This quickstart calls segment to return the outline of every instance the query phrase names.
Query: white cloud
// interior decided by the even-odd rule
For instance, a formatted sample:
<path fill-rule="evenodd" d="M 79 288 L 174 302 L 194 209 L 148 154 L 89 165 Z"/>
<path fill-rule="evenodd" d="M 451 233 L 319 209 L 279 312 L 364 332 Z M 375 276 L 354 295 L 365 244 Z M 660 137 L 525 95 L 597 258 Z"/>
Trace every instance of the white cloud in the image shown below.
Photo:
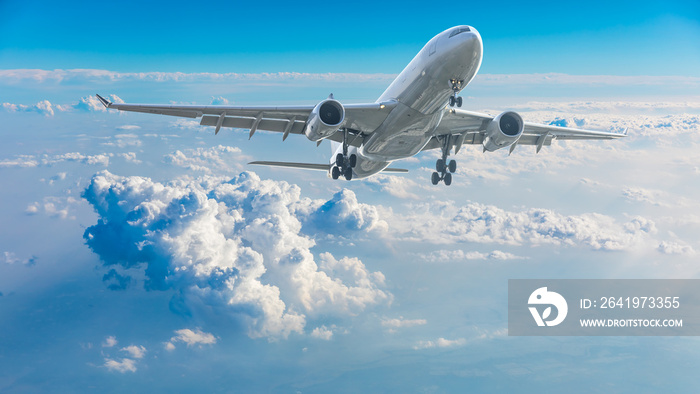
<path fill-rule="evenodd" d="M 417 182 L 409 178 L 395 175 L 385 175 L 379 174 L 369 178 L 365 182 L 371 185 L 374 185 L 378 187 L 379 191 L 395 196 L 395 197 L 404 199 L 421 200 L 416 190 L 420 188 Z M 400 167 L 405 161 L 403 160 L 395 167 Z"/>
<path fill-rule="evenodd" d="M 359 203 L 352 192 L 343 193 L 326 202 L 300 198 L 300 189 L 287 183 L 261 179 L 253 173 L 244 173 L 227 182 L 209 176 L 199 180 L 181 179 L 165 185 L 140 177 L 119 177 L 104 171 L 94 177 L 83 195 L 95 208 L 101 220 L 85 232 L 86 242 L 108 266 L 119 265 L 125 268 L 140 267 L 145 270 L 147 289 L 176 288 L 182 293 L 180 303 L 185 310 L 191 305 L 203 302 L 241 319 L 248 327 L 250 337 L 283 338 L 292 333 L 303 333 L 307 315 L 356 315 L 370 305 L 389 302 L 392 295 L 382 290 L 384 279 L 382 272 L 370 272 L 360 260 L 346 257 L 338 259 L 328 253 L 322 253 L 317 263 L 311 250 L 315 243 L 302 232 L 336 231 L 337 220 L 327 226 L 315 220 L 319 207 L 327 207 L 328 216 L 345 220 L 348 234 L 377 225 L 373 214 Z M 302 223 L 309 223 L 310 229 L 302 230 Z"/>
<path fill-rule="evenodd" d="M 213 334 L 204 332 L 199 328 L 195 328 L 195 330 L 187 329 L 176 330 L 175 333 L 178 334 L 174 336 L 165 344 L 166 350 L 174 350 L 175 348 L 174 344 L 180 342 L 185 343 L 187 347 L 209 345 L 216 344 L 217 338 Z"/>
<path fill-rule="evenodd" d="M 12 112 L 36 112 L 48 116 L 54 116 L 56 111 L 63 112 L 81 111 L 86 112 L 105 112 L 106 108 L 102 104 L 95 95 L 82 97 L 77 103 L 56 105 L 47 100 L 43 100 L 33 105 L 18 104 L 12 103 L 2 103 L 1 106 L 5 111 Z M 108 95 L 112 102 L 124 103 L 119 97 L 114 95 Z M 0 70 L 0 76 L 2 75 L 5 70 Z"/>
<path fill-rule="evenodd" d="M 137 370 L 136 365 L 136 361 L 132 359 L 126 358 L 121 359 L 121 361 L 113 360 L 115 359 L 105 358 L 105 362 L 104 365 L 109 371 L 122 373 L 131 372 L 136 372 Z"/>
<path fill-rule="evenodd" d="M 107 337 L 106 337 L 102 344 L 102 347 L 105 347 L 110 348 L 116 346 L 118 342 L 115 336 L 109 336 Z"/>
<path fill-rule="evenodd" d="M 181 130 L 207 131 L 209 131 L 212 129 L 209 127 L 200 125 L 199 121 L 187 119 L 177 119 L 170 122 L 170 127 Z"/>
<path fill-rule="evenodd" d="M 221 96 L 215 96 L 217 97 L 212 97 L 212 99 L 210 103 L 210 105 L 228 105 L 229 103 L 229 101 L 225 98 Z"/>
<path fill-rule="evenodd" d="M 348 235 L 352 233 L 359 233 L 366 234 L 371 231 L 377 234 L 385 233 L 388 229 L 387 222 L 381 219 L 376 207 L 358 202 L 355 193 L 348 189 L 343 189 L 338 192 L 328 201 L 305 201 L 297 206 L 297 211 L 300 215 L 304 224 L 311 233 L 316 229 L 336 235 Z"/>
<path fill-rule="evenodd" d="M 466 340 L 464 338 L 460 338 L 452 340 L 446 339 L 441 337 L 434 341 L 430 340 L 426 341 L 419 341 L 412 347 L 416 350 L 434 348 L 446 348 L 462 346 L 466 344 Z"/>
<path fill-rule="evenodd" d="M 73 105 L 72 108 L 83 111 L 92 112 L 105 112 L 106 109 L 96 96 L 92 95 L 81 98 L 77 104 Z"/>
<path fill-rule="evenodd" d="M 37 83 L 54 82 L 90 82 L 105 81 L 110 82 L 134 80 L 139 81 L 168 82 L 214 82 L 218 83 L 238 81 L 260 82 L 273 81 L 323 81 L 346 82 L 375 81 L 384 81 L 389 82 L 395 78 L 395 74 L 365 74 L 343 73 L 309 73 L 287 72 L 249 74 L 241 73 L 197 73 L 163 72 L 125 73 L 106 70 L 84 69 L 61 70 L 16 69 L 12 70 L 0 70 L 0 83 L 16 83 L 22 81 L 32 81 Z"/>
<path fill-rule="evenodd" d="M 134 359 L 140 359 L 144 357 L 146 352 L 146 348 L 144 346 L 130 345 L 130 346 L 122 348 L 121 350 L 129 354 L 130 357 Z"/>
<path fill-rule="evenodd" d="M 412 327 L 427 324 L 427 320 L 423 319 L 404 319 L 402 315 L 398 318 L 394 318 L 390 319 L 386 318 L 382 320 L 381 325 L 386 328 L 388 332 L 393 333 L 397 332 L 398 328 Z"/>
<path fill-rule="evenodd" d="M 7 159 L 0 161 L 0 167 L 15 168 L 30 168 L 40 166 L 53 166 L 53 165 L 65 162 L 75 162 L 88 165 L 101 165 L 107 167 L 109 163 L 110 154 L 87 155 L 77 152 L 64 153 L 66 154 L 52 155 L 45 154 L 43 155 L 19 155 L 14 159 Z"/>
<path fill-rule="evenodd" d="M 124 125 L 116 127 L 117 130 L 128 131 L 137 130 L 141 129 L 141 126 L 135 125 Z"/>
<path fill-rule="evenodd" d="M 690 256 L 695 255 L 695 250 L 689 245 L 676 242 L 672 242 L 662 241 L 658 246 L 657 250 L 662 253 L 667 254 L 674 254 Z"/>
<path fill-rule="evenodd" d="M 426 254 L 417 254 L 418 257 L 427 262 L 435 263 L 436 262 L 447 262 L 469 260 L 504 260 L 527 259 L 524 257 L 518 256 L 511 253 L 498 250 L 493 251 L 488 253 L 484 253 L 476 251 L 472 251 L 466 252 L 462 250 L 439 250 Z"/>
<path fill-rule="evenodd" d="M 475 82 L 481 85 L 487 85 L 491 86 L 502 85 L 510 86 L 535 85 L 539 86 L 548 85 L 554 85 L 558 86 L 567 85 L 587 86 L 592 85 L 599 86 L 603 85 L 610 86 L 686 86 L 700 86 L 700 78 L 696 77 L 676 76 L 630 76 L 596 75 L 573 75 L 557 73 L 545 73 L 541 74 L 480 74 Z"/>
<path fill-rule="evenodd" d="M 193 171 L 201 172 L 206 174 L 217 173 L 229 173 L 233 170 L 240 170 L 243 168 L 242 163 L 248 160 L 248 156 L 242 155 L 241 148 L 219 145 L 209 148 L 184 149 L 184 152 L 179 150 L 164 157 L 164 162 L 177 166 L 183 167 Z"/>
<path fill-rule="evenodd" d="M 7 103 L 2 103 L 2 108 L 7 111 L 12 112 L 36 112 L 42 114 L 46 116 L 54 116 L 54 109 L 52 103 L 47 100 L 43 100 L 33 105 L 27 105 Z"/>
<path fill-rule="evenodd" d="M 333 329 L 334 331 L 335 326 L 329 327 L 327 327 L 324 325 L 319 327 L 314 328 L 310 335 L 315 338 L 324 340 L 328 340 L 332 339 L 334 333 Z"/>
<path fill-rule="evenodd" d="M 70 215 L 70 207 L 77 204 L 79 201 L 72 197 L 65 197 L 47 196 L 49 197 L 44 197 L 42 202 L 34 202 L 29 204 L 24 213 L 31 215 L 35 215 L 42 212 L 51 217 L 63 219 L 69 219 L 74 220 L 76 216 Z"/>
<path fill-rule="evenodd" d="M 110 138 L 111 141 L 107 142 L 101 143 L 101 145 L 108 146 L 113 146 L 121 148 L 130 147 L 138 147 L 142 145 L 142 141 L 138 137 L 137 135 L 133 134 L 117 134 Z"/>
<path fill-rule="evenodd" d="M 109 164 L 109 154 L 86 155 L 76 152 L 71 152 L 65 154 L 50 156 L 45 154 L 41 159 L 42 165 L 48 165 L 48 166 L 63 162 L 76 162 L 89 165 L 101 165 L 107 167 Z"/>
<path fill-rule="evenodd" d="M 513 245 L 531 244 L 536 245 L 546 244 L 569 245 L 584 245 L 594 249 L 611 250 L 629 249 L 642 242 L 657 231 L 654 221 L 641 217 L 634 217 L 625 223 L 619 223 L 611 217 L 595 213 L 566 216 L 547 209 L 532 208 L 517 212 L 507 211 L 494 206 L 476 203 L 469 203 L 460 207 L 452 203 L 438 204 L 432 203 L 416 205 L 410 210 L 415 213 L 402 216 L 396 214 L 392 218 L 392 227 L 397 235 L 405 239 L 439 244 L 461 242 L 494 243 Z"/>
<path fill-rule="evenodd" d="M 142 161 L 136 158 L 136 153 L 134 152 L 126 152 L 124 153 L 118 153 L 117 156 L 122 157 L 125 161 L 130 162 L 135 164 L 139 164 L 143 162 Z"/>

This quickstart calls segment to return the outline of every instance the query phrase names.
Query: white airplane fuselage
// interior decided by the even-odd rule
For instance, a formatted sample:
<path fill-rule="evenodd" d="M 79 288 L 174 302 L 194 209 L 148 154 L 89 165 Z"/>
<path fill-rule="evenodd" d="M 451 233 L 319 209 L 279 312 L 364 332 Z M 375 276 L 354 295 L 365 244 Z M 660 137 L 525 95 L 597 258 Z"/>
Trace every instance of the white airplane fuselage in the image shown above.
<path fill-rule="evenodd" d="M 366 138 L 362 147 L 348 147 L 348 154 L 357 154 L 357 163 L 353 170 L 353 178 L 364 178 L 380 172 L 388 166 L 391 161 L 411 157 L 421 151 L 431 139 L 441 120 L 449 98 L 464 88 L 476 76 L 482 61 L 483 44 L 479 34 L 472 26 L 457 26 L 463 30 L 468 30 L 452 36 L 456 28 L 449 29 L 432 38 L 397 77 L 376 102 L 396 101 L 398 103 L 382 124 Z M 342 144 L 332 143 L 335 150 L 330 160 L 334 162 L 337 153 L 342 153 Z M 453 89 L 452 80 L 463 81 L 458 88 Z"/>

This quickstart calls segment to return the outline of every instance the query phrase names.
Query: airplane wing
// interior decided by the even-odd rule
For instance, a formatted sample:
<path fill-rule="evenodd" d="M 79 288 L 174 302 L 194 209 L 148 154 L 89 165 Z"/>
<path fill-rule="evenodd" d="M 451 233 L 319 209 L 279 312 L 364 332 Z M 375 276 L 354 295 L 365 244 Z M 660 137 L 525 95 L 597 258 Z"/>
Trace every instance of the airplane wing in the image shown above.
<path fill-rule="evenodd" d="M 494 117 L 486 114 L 454 108 L 450 108 L 445 113 L 436 131 L 436 135 L 451 135 L 456 136 L 453 143 L 458 151 L 462 144 L 481 144 L 484 139 L 486 128 Z M 537 145 L 537 153 L 544 146 L 551 145 L 552 139 L 565 140 L 613 139 L 627 136 L 626 132 L 618 133 L 588 130 L 524 122 L 524 128 L 522 136 L 517 141 L 516 145 Z M 435 149 L 442 146 L 438 139 L 433 137 L 423 150 Z"/>
<path fill-rule="evenodd" d="M 315 106 L 270 106 L 248 107 L 221 106 L 165 105 L 112 103 L 101 96 L 96 95 L 102 104 L 109 109 L 192 118 L 201 118 L 200 124 L 206 126 L 214 126 L 216 135 L 222 127 L 250 129 L 249 138 L 258 130 L 263 130 L 283 133 L 283 141 L 287 138 L 289 134 L 303 134 L 309 115 Z M 349 128 L 358 132 L 362 135 L 372 133 L 386 118 L 390 112 L 396 105 L 395 100 L 383 103 L 355 104 L 344 105 L 345 111 L 345 122 L 343 127 Z M 350 138 L 349 145 L 361 146 L 363 138 Z M 342 133 L 336 133 L 327 138 L 335 141 L 342 142 Z"/>

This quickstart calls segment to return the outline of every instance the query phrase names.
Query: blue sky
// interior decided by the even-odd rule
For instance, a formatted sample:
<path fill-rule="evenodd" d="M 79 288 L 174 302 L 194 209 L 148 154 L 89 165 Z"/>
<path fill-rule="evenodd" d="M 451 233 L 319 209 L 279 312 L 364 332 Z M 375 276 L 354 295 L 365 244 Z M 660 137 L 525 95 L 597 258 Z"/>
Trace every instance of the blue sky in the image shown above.
<path fill-rule="evenodd" d="M 126 1 L 118 3 L 61 4 L 39 1 L 5 1 L 0 7 L 0 68 L 95 68 L 122 71 L 201 71 L 204 64 L 209 72 L 266 72 L 289 71 L 322 72 L 378 72 L 397 73 L 429 38 L 450 26 L 470 23 L 482 33 L 485 46 L 484 73 L 534 73 L 561 72 L 577 74 L 648 75 L 700 75 L 696 67 L 700 54 L 697 43 L 700 37 L 700 6 L 693 1 L 636 2 L 632 1 L 542 2 L 535 6 L 521 2 L 474 2 L 462 5 L 428 6 L 424 3 L 388 1 L 384 2 L 274 3 L 261 7 L 253 2 L 219 2 L 199 8 L 188 2 L 146 2 Z"/>
<path fill-rule="evenodd" d="M 242 392 L 510 392 L 514 391 L 697 392 L 698 340 L 691 337 L 508 337 L 507 332 L 507 280 L 513 278 L 698 278 L 700 165 L 700 27 L 697 2 L 590 2 L 583 6 L 556 2 L 530 7 L 523 4 L 449 4 L 450 10 L 409 3 L 264 4 L 225 2 L 196 9 L 192 3 L 92 3 L 84 5 L 5 1 L 0 3 L 0 288 L 0 392 L 167 391 Z M 188 119 L 108 112 L 93 98 L 97 92 L 130 102 L 272 104 L 314 104 L 332 92 L 343 102 L 373 101 L 427 40 L 442 30 L 462 22 L 477 27 L 484 38 L 485 57 L 480 76 L 463 93 L 466 109 L 493 113 L 515 109 L 528 121 L 609 130 L 631 129 L 629 138 L 612 142 L 556 142 L 538 154 L 526 147 L 483 154 L 478 146 L 461 149 L 452 187 L 433 187 L 428 180 L 438 154 L 429 151 L 398 164 L 410 173 L 350 182 L 332 182 L 323 173 L 248 167 L 250 160 L 327 161 L 329 147 L 260 131 L 249 142 L 246 130 L 223 130 L 218 135 Z"/>

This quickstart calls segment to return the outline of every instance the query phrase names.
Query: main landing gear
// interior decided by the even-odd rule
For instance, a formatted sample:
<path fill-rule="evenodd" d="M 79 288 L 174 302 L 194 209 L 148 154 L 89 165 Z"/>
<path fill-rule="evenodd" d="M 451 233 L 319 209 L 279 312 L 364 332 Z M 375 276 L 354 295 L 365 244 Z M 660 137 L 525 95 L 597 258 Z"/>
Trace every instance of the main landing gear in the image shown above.
<path fill-rule="evenodd" d="M 441 137 L 443 145 L 442 148 L 442 157 L 436 161 L 436 170 L 438 171 L 432 173 L 431 179 L 432 185 L 437 185 L 442 180 L 448 187 L 452 181 L 452 175 L 456 170 L 457 164 L 455 160 L 446 161 L 451 149 L 451 145 L 452 135 L 447 135 L 442 137 Z"/>
<path fill-rule="evenodd" d="M 450 79 L 450 84 L 453 91 L 453 95 L 449 99 L 449 106 L 454 107 L 454 106 L 461 107 L 463 103 L 462 97 L 457 97 L 458 92 L 462 89 L 463 80 Z"/>
<path fill-rule="evenodd" d="M 343 129 L 343 152 L 336 155 L 335 162 L 331 170 L 331 175 L 332 179 L 337 180 L 341 175 L 348 181 L 352 179 L 353 173 L 352 169 L 356 166 L 357 160 L 356 154 L 352 154 L 348 155 L 348 143 L 347 141 L 349 133 L 347 129 Z"/>

